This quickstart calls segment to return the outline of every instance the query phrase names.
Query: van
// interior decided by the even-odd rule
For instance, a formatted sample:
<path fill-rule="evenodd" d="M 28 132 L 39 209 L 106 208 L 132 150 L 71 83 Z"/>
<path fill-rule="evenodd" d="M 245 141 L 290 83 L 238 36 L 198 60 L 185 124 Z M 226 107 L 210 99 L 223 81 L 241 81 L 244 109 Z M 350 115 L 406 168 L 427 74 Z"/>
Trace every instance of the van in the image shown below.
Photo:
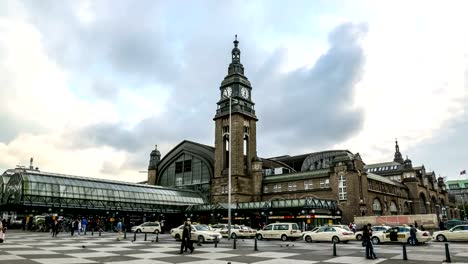
<path fill-rule="evenodd" d="M 261 240 L 262 239 L 280 239 L 283 241 L 285 241 L 289 239 L 291 240 L 295 240 L 300 237 L 302 233 L 299 227 L 296 223 L 274 223 L 266 226 L 261 230 L 257 231 L 257 239 Z"/>

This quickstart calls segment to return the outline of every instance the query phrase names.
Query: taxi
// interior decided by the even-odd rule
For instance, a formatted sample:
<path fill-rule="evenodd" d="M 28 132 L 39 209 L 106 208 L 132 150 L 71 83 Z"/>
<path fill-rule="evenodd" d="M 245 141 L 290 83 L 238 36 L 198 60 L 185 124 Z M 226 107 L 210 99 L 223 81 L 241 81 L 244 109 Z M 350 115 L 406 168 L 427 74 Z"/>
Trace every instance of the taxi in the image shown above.
<path fill-rule="evenodd" d="M 376 244 L 388 242 L 392 242 L 409 243 L 410 237 L 410 227 L 406 226 L 397 226 L 389 229 L 383 232 L 373 233 L 371 239 L 372 243 L 376 245 Z M 432 239 L 429 232 L 416 229 L 416 244 L 428 242 Z"/>
<path fill-rule="evenodd" d="M 381 225 L 383 226 L 372 226 L 371 228 L 374 234 L 379 232 L 383 232 L 391 228 L 390 226 L 385 226 Z M 363 231 L 359 231 L 355 233 L 355 236 L 356 240 L 361 241 L 363 237 Z"/>
<path fill-rule="evenodd" d="M 315 241 L 328 241 L 332 242 L 337 243 L 341 242 L 346 243 L 353 238 L 353 232 L 342 228 L 337 226 L 324 226 L 314 230 L 303 233 L 303 239 L 309 243 Z"/>
<path fill-rule="evenodd" d="M 222 236 L 219 232 L 215 231 L 209 230 L 207 226 L 203 225 L 192 225 L 191 228 L 191 239 L 192 241 L 196 241 L 199 243 L 203 243 L 209 241 L 215 241 L 215 240 L 219 241 L 222 237 Z M 184 226 L 185 225 L 181 225 L 181 226 L 174 228 L 173 227 L 170 231 L 171 236 L 177 240 L 177 241 L 181 240 L 183 232 Z"/>
<path fill-rule="evenodd" d="M 438 231 L 433 233 L 433 239 L 439 241 L 439 242 L 450 241 L 468 241 L 468 225 L 458 225 L 448 230 Z"/>
<path fill-rule="evenodd" d="M 301 231 L 296 223 L 273 223 L 275 224 L 270 224 L 266 226 L 261 230 L 257 231 L 256 235 L 258 240 L 267 239 L 281 239 L 282 241 L 291 240 L 295 240 L 301 237 L 302 234 Z"/>

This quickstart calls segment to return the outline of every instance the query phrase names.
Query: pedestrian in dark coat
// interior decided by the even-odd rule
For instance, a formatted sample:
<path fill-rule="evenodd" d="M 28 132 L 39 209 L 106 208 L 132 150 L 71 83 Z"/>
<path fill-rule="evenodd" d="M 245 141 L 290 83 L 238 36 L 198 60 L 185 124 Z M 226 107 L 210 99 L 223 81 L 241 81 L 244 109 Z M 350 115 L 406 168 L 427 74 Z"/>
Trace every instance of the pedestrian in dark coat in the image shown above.
<path fill-rule="evenodd" d="M 190 249 L 190 253 L 193 253 L 194 249 L 193 244 L 191 240 L 191 223 L 190 221 L 186 221 L 184 225 L 184 230 L 183 228 L 181 247 L 180 254 L 183 254 L 184 250 L 186 253 L 187 249 Z"/>

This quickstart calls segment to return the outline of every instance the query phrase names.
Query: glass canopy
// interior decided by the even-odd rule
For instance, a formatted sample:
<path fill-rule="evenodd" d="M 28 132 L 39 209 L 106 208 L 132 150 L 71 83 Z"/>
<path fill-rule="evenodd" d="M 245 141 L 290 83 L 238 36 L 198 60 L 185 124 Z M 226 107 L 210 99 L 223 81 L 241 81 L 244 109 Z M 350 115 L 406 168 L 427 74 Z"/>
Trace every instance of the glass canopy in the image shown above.
<path fill-rule="evenodd" d="M 27 170 L 22 170 L 15 173 L 11 178 L 5 189 L 5 193 L 3 203 L 11 203 L 29 205 L 71 207 L 78 207 L 101 209 L 130 210 L 138 210 L 185 206 L 191 205 L 204 204 L 205 201 L 200 193 L 194 191 L 148 185 L 81 177 Z"/>

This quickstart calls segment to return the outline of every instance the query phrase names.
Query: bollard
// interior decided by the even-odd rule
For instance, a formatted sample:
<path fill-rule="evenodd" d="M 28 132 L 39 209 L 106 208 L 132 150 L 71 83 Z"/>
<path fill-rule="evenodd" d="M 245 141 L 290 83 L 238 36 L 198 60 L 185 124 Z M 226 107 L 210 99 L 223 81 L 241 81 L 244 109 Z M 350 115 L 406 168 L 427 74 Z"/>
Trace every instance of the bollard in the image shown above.
<path fill-rule="evenodd" d="M 233 249 L 236 249 L 236 240 L 237 240 L 235 236 L 233 243 Z"/>
<path fill-rule="evenodd" d="M 155 241 L 158 242 L 159 242 L 159 233 L 156 233 L 156 237 Z"/>
<path fill-rule="evenodd" d="M 406 245 L 407 244 L 403 243 L 403 260 L 408 260 L 407 256 Z"/>
<path fill-rule="evenodd" d="M 145 232 L 144 242 L 145 241 L 147 241 L 147 233 Z"/>
<path fill-rule="evenodd" d="M 218 240 L 217 236 L 214 241 L 214 247 L 217 248 Z"/>
<path fill-rule="evenodd" d="M 94 227 L 91 232 L 93 233 L 91 233 L 93 237 L 94 235 Z"/>
<path fill-rule="evenodd" d="M 134 238 L 132 242 L 135 241 L 136 241 L 136 232 L 134 232 Z"/>
<path fill-rule="evenodd" d="M 336 242 L 333 242 L 333 256 L 337 256 L 336 251 Z"/>
<path fill-rule="evenodd" d="M 99 236 L 101 236 L 101 228 L 99 231 Z"/>
<path fill-rule="evenodd" d="M 449 249 L 449 243 L 445 243 L 445 250 L 446 256 L 446 260 L 444 260 L 444 262 L 451 263 L 451 259 Z"/>
<path fill-rule="evenodd" d="M 255 236 L 254 240 L 255 238 L 254 243 L 254 251 L 258 251 L 257 242 L 257 238 L 256 236 Z"/>
<path fill-rule="evenodd" d="M 124 239 L 126 239 L 127 235 L 127 231 L 125 229 L 124 231 Z"/>

